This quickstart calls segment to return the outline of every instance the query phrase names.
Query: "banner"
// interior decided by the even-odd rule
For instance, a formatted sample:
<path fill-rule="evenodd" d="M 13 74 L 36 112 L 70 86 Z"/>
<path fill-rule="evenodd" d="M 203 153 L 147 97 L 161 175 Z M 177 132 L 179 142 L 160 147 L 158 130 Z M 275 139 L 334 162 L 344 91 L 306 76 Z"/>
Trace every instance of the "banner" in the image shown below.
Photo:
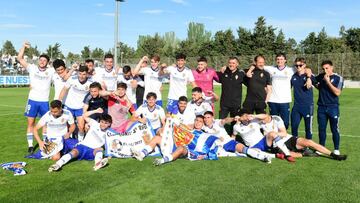
<path fill-rule="evenodd" d="M 115 133 L 108 131 L 106 135 L 105 151 L 105 155 L 114 157 L 119 158 L 131 158 L 132 156 L 130 149 L 131 148 L 141 151 L 144 147 L 154 136 L 151 129 L 150 123 L 144 124 L 139 122 L 135 122 L 125 133 Z M 151 156 L 155 156 L 160 154 L 157 147 L 154 152 L 149 155 Z"/>
<path fill-rule="evenodd" d="M 30 81 L 29 76 L 10 76 L 0 75 L 0 85 L 29 85 L 30 83 Z"/>
<path fill-rule="evenodd" d="M 210 139 L 217 135 L 212 135 L 205 133 L 201 133 L 201 139 L 199 135 L 197 135 L 195 140 L 194 138 L 196 134 L 190 132 L 190 129 L 187 128 L 187 126 L 181 124 L 174 118 L 167 118 L 163 133 L 162 134 L 162 141 L 160 146 L 162 154 L 166 157 L 176 150 L 176 147 L 181 146 L 186 146 L 190 150 L 200 152 L 207 148 L 203 153 L 206 151 L 216 153 L 216 157 L 246 157 L 246 155 L 241 153 L 237 153 L 228 152 L 223 149 L 223 143 L 222 139 L 216 139 L 212 146 L 206 146 L 206 142 L 207 144 Z M 190 159 L 192 157 L 187 157 Z"/>

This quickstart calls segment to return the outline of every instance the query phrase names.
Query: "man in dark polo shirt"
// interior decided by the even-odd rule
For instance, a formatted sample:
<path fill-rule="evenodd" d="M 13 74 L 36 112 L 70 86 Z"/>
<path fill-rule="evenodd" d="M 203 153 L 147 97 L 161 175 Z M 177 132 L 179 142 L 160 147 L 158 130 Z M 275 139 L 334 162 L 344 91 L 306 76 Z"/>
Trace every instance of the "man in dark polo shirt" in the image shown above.
<path fill-rule="evenodd" d="M 230 112 L 230 117 L 235 117 L 240 109 L 242 100 L 242 85 L 244 80 L 245 74 L 243 71 L 238 69 L 239 62 L 236 57 L 230 57 L 228 61 L 228 65 L 224 72 L 219 72 L 219 81 L 222 85 L 221 87 L 222 89 L 220 101 L 220 105 L 219 118 L 222 119 L 226 118 Z"/>
<path fill-rule="evenodd" d="M 265 57 L 261 55 L 257 55 L 254 59 L 255 64 L 255 68 L 252 73 L 252 77 L 245 77 L 244 83 L 247 87 L 247 92 L 245 100 L 243 104 L 243 108 L 247 113 L 251 114 L 254 112 L 257 114 L 266 114 L 265 108 L 266 109 L 267 102 L 271 94 L 272 87 L 271 86 L 271 78 L 268 72 L 264 70 L 265 61 Z"/>
<path fill-rule="evenodd" d="M 89 87 L 90 91 L 89 92 L 84 98 L 83 103 L 84 103 L 83 110 L 84 114 L 88 111 L 95 110 L 99 108 L 102 108 L 105 114 L 106 112 L 107 114 L 107 100 L 104 98 L 100 96 L 100 92 L 102 88 L 101 89 L 101 84 L 97 82 L 93 82 Z M 99 113 L 94 113 L 96 114 L 92 114 L 90 117 L 95 120 L 98 121 L 101 114 Z"/>
<path fill-rule="evenodd" d="M 321 145 L 325 146 L 326 136 L 326 130 L 328 121 L 330 121 L 330 125 L 334 146 L 334 154 L 338 155 L 340 154 L 339 147 L 340 143 L 339 122 L 340 115 L 339 110 L 339 97 L 341 93 L 343 86 L 343 77 L 333 72 L 333 64 L 331 60 L 326 60 L 322 62 L 322 68 L 324 72 L 315 77 L 318 84 L 315 86 L 319 89 L 318 106 L 318 113 L 317 111 L 319 134 L 319 141 Z"/>

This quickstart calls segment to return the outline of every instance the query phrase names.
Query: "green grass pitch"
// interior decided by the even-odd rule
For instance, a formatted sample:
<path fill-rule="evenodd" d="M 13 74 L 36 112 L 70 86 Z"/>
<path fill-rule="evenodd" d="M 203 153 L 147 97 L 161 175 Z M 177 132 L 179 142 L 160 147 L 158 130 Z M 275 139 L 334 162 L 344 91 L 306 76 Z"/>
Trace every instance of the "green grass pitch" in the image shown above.
<path fill-rule="evenodd" d="M 26 128 L 26 120 L 23 115 L 29 88 L 0 88 L 0 163 L 12 161 L 27 161 L 27 175 L 14 177 L 11 172 L 0 169 L 0 202 L 159 202 L 288 202 L 360 202 L 360 196 L 360 107 L 360 89 L 344 89 L 341 98 L 341 113 L 340 128 L 342 137 L 340 149 L 342 153 L 348 154 L 348 160 L 340 162 L 324 158 L 315 157 L 298 159 L 294 165 L 281 160 L 273 160 L 273 164 L 265 164 L 259 161 L 247 158 L 221 158 L 216 161 L 203 161 L 191 162 L 187 160 L 181 160 L 159 167 L 152 167 L 152 158 L 146 158 L 142 163 L 132 159 L 111 159 L 108 166 L 96 172 L 92 170 L 93 162 L 83 161 L 76 161 L 64 166 L 60 172 L 48 174 L 47 169 L 53 162 L 49 160 L 24 159 L 27 149 L 25 132 Z M 315 115 L 313 127 L 315 141 L 317 141 L 317 124 Z M 333 149 L 331 134 L 328 132 L 327 147 Z M 220 93 L 220 88 L 216 86 L 216 92 Z M 302 122 L 300 130 L 304 135 Z M 167 94 L 167 85 L 163 90 Z"/>

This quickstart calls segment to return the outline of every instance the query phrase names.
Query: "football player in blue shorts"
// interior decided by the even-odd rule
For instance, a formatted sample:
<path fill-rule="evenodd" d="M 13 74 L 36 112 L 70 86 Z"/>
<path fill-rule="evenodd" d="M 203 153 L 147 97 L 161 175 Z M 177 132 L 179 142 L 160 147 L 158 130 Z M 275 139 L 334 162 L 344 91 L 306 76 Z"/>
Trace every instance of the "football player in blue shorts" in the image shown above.
<path fill-rule="evenodd" d="M 93 168 L 95 171 L 103 167 L 108 163 L 108 159 L 103 157 L 103 148 L 102 148 L 105 143 L 106 131 L 114 131 L 110 128 L 112 121 L 111 115 L 105 114 L 100 115 L 99 122 L 98 122 L 90 118 L 91 115 L 95 113 L 103 113 L 103 109 L 99 108 L 98 109 L 87 112 L 84 116 L 85 121 L 90 124 L 90 128 L 86 136 L 83 141 L 79 142 L 71 152 L 63 156 L 54 164 L 48 169 L 49 172 L 58 171 L 61 167 L 67 163 L 72 159 L 83 160 L 94 160 L 95 164 Z"/>

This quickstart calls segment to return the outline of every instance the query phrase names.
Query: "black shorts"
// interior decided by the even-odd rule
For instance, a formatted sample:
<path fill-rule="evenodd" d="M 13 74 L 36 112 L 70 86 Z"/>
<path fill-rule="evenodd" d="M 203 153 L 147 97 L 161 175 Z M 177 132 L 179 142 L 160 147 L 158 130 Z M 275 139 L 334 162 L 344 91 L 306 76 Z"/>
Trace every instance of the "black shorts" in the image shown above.
<path fill-rule="evenodd" d="M 297 140 L 298 138 L 293 136 L 290 138 L 284 143 L 289 150 L 295 152 L 299 151 L 296 146 L 297 142 Z"/>

